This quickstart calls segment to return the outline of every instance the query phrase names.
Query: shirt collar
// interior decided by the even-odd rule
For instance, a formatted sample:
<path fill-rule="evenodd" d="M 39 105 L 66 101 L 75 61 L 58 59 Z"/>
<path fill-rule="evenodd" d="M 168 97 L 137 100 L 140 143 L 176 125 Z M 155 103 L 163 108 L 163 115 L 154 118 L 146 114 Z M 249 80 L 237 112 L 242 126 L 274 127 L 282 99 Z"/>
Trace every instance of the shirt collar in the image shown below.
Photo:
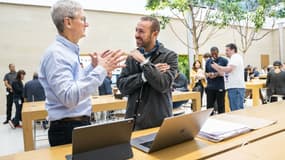
<path fill-rule="evenodd" d="M 139 48 L 139 50 L 145 57 L 146 58 L 150 58 L 158 49 L 160 44 L 159 43 L 157 39 L 156 42 L 155 47 L 151 50 L 152 51 L 146 52 L 144 48 Z"/>
<path fill-rule="evenodd" d="M 70 49 L 78 55 L 79 55 L 79 46 L 78 45 L 73 43 L 64 37 L 60 35 L 57 35 L 56 37 L 56 41 L 57 41 L 61 43 L 66 46 L 66 47 Z"/>

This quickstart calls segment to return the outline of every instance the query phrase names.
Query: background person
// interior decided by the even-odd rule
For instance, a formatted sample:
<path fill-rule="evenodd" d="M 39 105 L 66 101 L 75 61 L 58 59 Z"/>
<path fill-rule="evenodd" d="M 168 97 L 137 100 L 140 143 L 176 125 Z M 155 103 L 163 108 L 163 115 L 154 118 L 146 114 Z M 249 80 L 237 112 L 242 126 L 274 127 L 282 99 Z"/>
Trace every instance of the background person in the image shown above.
<path fill-rule="evenodd" d="M 44 89 L 40 83 L 38 79 L 38 73 L 35 72 L 33 75 L 33 79 L 29 81 L 25 84 L 24 91 L 24 101 L 27 102 L 44 101 L 45 99 L 45 94 Z M 46 129 L 47 129 L 48 120 L 43 120 L 42 123 L 43 128 Z M 38 121 L 36 122 L 40 123 L 40 121 Z"/>
<path fill-rule="evenodd" d="M 237 47 L 235 44 L 231 43 L 226 45 L 226 54 L 228 58 L 229 56 L 229 62 L 227 66 L 222 66 L 214 62 L 211 66 L 215 69 L 221 74 L 225 73 L 224 74 L 225 84 L 228 92 L 228 96 L 231 110 L 232 111 L 245 108 L 244 107 L 244 99 L 245 91 L 244 72 L 244 68 L 243 59 L 241 55 L 237 53 Z"/>
<path fill-rule="evenodd" d="M 5 73 L 4 80 L 4 84 L 6 88 L 6 119 L 3 123 L 3 124 L 7 124 L 11 118 L 13 102 L 13 94 L 12 83 L 16 78 L 17 72 L 16 74 L 15 65 L 13 64 L 9 64 L 9 68 L 10 72 L 6 74 Z"/>
<path fill-rule="evenodd" d="M 284 95 L 285 97 L 285 71 L 282 70 L 282 63 L 280 61 L 276 61 L 273 63 L 273 67 L 274 69 L 267 74 L 266 84 L 267 90 L 267 95 L 272 102 L 276 101 L 278 100 L 270 97 L 273 95 Z"/>
<path fill-rule="evenodd" d="M 188 86 L 188 81 L 186 76 L 178 70 L 177 74 L 176 75 L 172 86 L 174 91 L 186 92 L 189 91 Z M 188 100 L 184 101 L 173 102 L 173 109 L 177 108 L 184 104 L 188 102 Z"/>
<path fill-rule="evenodd" d="M 29 81 L 25 84 L 24 91 L 24 95 L 25 101 L 29 102 L 38 101 L 44 101 L 45 99 L 45 94 L 44 89 L 40 83 L 38 79 L 38 73 L 34 73 L 33 76 L 33 80 Z"/>
<path fill-rule="evenodd" d="M 228 62 L 228 60 L 227 59 L 220 56 L 219 55 L 219 49 L 216 47 L 212 47 L 210 50 L 211 55 L 211 59 L 208 59 L 206 63 L 205 74 L 207 78 L 207 86 L 205 90 L 206 90 L 207 98 L 207 109 L 211 108 L 215 108 L 215 112 L 218 113 L 224 113 L 225 111 L 225 91 L 224 76 L 223 74 L 219 74 L 217 70 L 210 65 L 214 62 L 221 66 L 227 66 Z"/>
<path fill-rule="evenodd" d="M 193 92 L 194 91 L 200 92 L 201 100 L 201 106 L 202 104 L 202 100 L 204 91 L 204 87 L 205 88 L 207 84 L 206 83 L 206 79 L 204 70 L 202 69 L 202 65 L 200 61 L 198 60 L 196 60 L 193 64 L 192 68 L 190 72 L 190 77 L 191 79 L 190 88 Z"/>
<path fill-rule="evenodd" d="M 112 89 L 111 84 L 112 86 L 112 79 L 111 81 L 112 76 L 112 72 L 108 72 L 108 73 L 104 80 L 102 85 L 100 86 L 99 87 L 99 95 L 111 95 L 112 93 Z"/>
<path fill-rule="evenodd" d="M 9 120 L 9 125 L 14 129 L 16 127 L 21 127 L 20 125 L 20 121 L 22 121 L 22 105 L 24 101 L 23 94 L 24 96 L 24 84 L 23 82 L 25 74 L 26 74 L 24 70 L 19 70 L 17 73 L 16 80 L 12 82 L 12 88 L 14 93 L 13 96 L 13 100 L 15 104 L 16 108 L 15 117 L 11 120 Z"/>

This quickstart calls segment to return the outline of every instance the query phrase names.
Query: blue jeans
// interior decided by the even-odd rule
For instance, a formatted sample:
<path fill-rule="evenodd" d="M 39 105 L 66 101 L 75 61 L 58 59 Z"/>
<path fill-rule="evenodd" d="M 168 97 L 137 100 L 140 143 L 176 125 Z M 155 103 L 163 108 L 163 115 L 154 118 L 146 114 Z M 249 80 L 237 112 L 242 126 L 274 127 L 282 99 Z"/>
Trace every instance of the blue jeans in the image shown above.
<path fill-rule="evenodd" d="M 244 103 L 245 88 L 231 88 L 229 89 L 228 90 L 228 97 L 230 105 L 231 112 L 232 111 L 242 109 L 244 108 L 243 102 Z"/>
<path fill-rule="evenodd" d="M 19 124 L 19 121 L 22 121 L 22 105 L 23 101 L 22 98 L 14 98 L 13 100 L 15 104 L 16 108 L 15 116 L 12 120 L 13 124 L 16 126 L 20 125 Z"/>
<path fill-rule="evenodd" d="M 173 109 L 179 108 L 179 107 L 188 102 L 189 101 L 176 101 L 178 102 L 173 102 Z"/>

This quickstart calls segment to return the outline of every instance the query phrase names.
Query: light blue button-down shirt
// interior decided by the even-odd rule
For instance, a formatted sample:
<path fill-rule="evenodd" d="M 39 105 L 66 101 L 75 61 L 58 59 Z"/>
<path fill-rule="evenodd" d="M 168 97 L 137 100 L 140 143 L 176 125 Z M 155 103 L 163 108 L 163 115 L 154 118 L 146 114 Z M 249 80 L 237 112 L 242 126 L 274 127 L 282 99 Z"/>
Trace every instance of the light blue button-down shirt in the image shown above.
<path fill-rule="evenodd" d="M 40 66 L 39 75 L 39 79 L 41 83 L 44 88 L 46 96 L 46 100 L 45 105 L 48 112 L 48 120 L 52 121 L 57 120 L 68 117 L 74 117 L 81 116 L 85 115 L 90 116 L 92 108 L 91 103 L 90 95 L 95 92 L 95 89 L 102 84 L 103 81 L 107 74 L 106 70 L 102 67 L 98 65 L 95 69 L 91 64 L 84 69 L 81 68 L 79 60 L 79 46 L 71 42 L 62 36 L 58 35 L 54 43 L 49 46 L 44 55 L 41 62 Z"/>

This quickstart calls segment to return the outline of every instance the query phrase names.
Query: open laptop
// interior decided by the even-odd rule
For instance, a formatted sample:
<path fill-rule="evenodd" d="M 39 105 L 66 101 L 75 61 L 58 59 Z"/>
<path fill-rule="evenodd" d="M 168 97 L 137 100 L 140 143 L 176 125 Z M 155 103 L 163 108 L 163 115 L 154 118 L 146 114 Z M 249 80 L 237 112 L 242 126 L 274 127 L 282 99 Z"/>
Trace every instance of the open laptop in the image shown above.
<path fill-rule="evenodd" d="M 102 124 L 97 125 L 97 124 L 88 126 L 78 127 L 73 130 L 72 137 L 72 155 L 66 155 L 67 160 L 94 160 L 101 159 L 99 160 L 110 159 L 114 159 L 123 160 L 131 158 L 133 155 L 130 143 L 131 135 L 134 123 L 133 119 L 125 119 L 125 120 L 108 123 Z"/>
<path fill-rule="evenodd" d="M 139 137 L 131 140 L 131 145 L 136 148 L 143 151 L 148 153 L 160 150 L 161 149 L 177 144 L 181 143 L 185 141 L 192 140 L 199 132 L 202 126 L 209 116 L 212 113 L 213 109 L 209 109 L 207 110 L 201 111 L 188 114 L 181 115 L 173 117 L 165 118 L 158 132 L 144 136 Z"/>

